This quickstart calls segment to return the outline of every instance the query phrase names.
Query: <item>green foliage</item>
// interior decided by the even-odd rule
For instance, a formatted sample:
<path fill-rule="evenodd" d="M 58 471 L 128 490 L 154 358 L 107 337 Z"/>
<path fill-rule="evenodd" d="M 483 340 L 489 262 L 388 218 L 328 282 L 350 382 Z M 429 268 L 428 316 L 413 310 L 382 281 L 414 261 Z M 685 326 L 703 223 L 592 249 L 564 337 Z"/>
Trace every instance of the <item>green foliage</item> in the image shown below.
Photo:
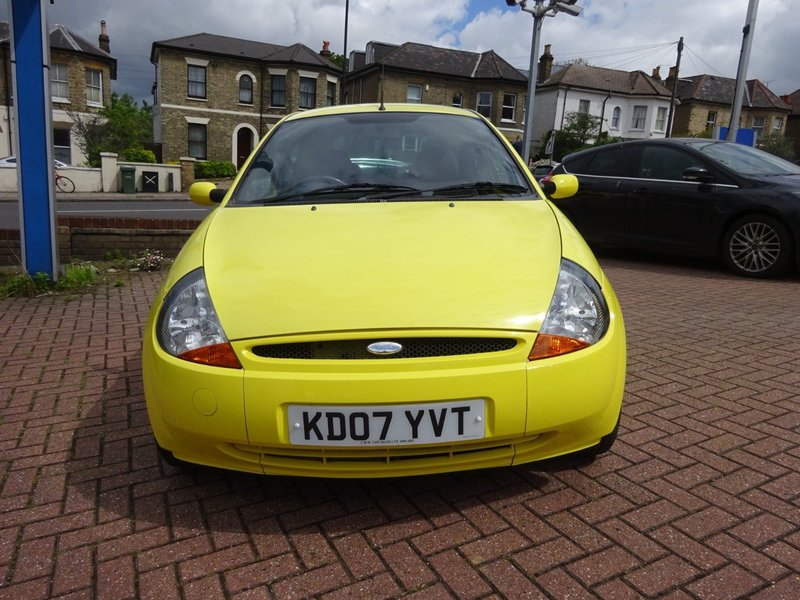
<path fill-rule="evenodd" d="M 790 139 L 779 133 L 768 133 L 759 137 L 757 144 L 758 148 L 786 160 L 794 161 L 797 157 Z"/>
<path fill-rule="evenodd" d="M 195 179 L 217 179 L 234 177 L 236 174 L 236 167 L 231 161 L 205 161 L 195 163 Z"/>
<path fill-rule="evenodd" d="M 77 135 L 77 142 L 86 156 L 89 166 L 100 166 L 100 152 L 112 152 L 122 155 L 126 150 L 135 148 L 142 149 L 142 143 L 152 139 L 152 107 L 145 102 L 139 107 L 135 100 L 129 95 L 112 94 L 110 104 L 106 106 L 98 113 L 88 115 L 74 111 L 67 111 L 74 122 L 73 129 Z"/>
<path fill-rule="evenodd" d="M 137 269 L 144 271 L 159 271 L 164 265 L 166 260 L 162 252 L 158 250 L 153 250 L 147 249 L 138 254 L 134 262 Z"/>
<path fill-rule="evenodd" d="M 561 130 L 557 129 L 554 144 L 553 160 L 559 162 L 568 154 L 589 146 L 589 141 L 595 138 L 597 146 L 618 140 L 609 137 L 605 132 L 598 140 L 600 122 L 600 118 L 585 113 L 571 112 L 565 115 L 565 125 Z M 548 132 L 541 142 L 541 149 L 538 158 L 545 158 L 543 153 L 551 132 Z"/>
<path fill-rule="evenodd" d="M 343 71 L 347 63 L 347 58 L 343 55 L 332 52 L 329 60 L 335 64 Z"/>
<path fill-rule="evenodd" d="M 153 151 L 139 147 L 132 147 L 124 150 L 120 153 L 120 157 L 124 160 L 129 162 L 148 163 L 156 163 L 156 157 Z"/>
<path fill-rule="evenodd" d="M 57 291 L 71 291 L 89 288 L 97 282 L 97 269 L 91 265 L 69 265 L 66 269 L 64 275 L 55 282 L 45 273 L 36 273 L 32 276 L 25 274 L 15 274 L 7 276 L 0 284 L 0 297 L 32 297 Z"/>

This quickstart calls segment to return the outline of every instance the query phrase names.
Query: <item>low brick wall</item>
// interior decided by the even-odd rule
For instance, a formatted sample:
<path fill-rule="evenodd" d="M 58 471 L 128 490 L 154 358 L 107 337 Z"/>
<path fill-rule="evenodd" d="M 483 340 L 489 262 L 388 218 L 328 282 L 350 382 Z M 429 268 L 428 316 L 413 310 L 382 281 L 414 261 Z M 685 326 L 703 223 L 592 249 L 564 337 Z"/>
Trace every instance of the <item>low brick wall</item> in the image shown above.
<path fill-rule="evenodd" d="M 115 218 L 95 217 L 58 217 L 58 238 L 60 263 L 66 263 L 76 260 L 105 260 L 110 253 L 120 254 L 124 257 L 131 257 L 145 249 L 158 250 L 168 257 L 174 257 L 200 222 L 196 220 Z M 0 266 L 19 266 L 21 253 L 19 230 L 0 229 Z"/>

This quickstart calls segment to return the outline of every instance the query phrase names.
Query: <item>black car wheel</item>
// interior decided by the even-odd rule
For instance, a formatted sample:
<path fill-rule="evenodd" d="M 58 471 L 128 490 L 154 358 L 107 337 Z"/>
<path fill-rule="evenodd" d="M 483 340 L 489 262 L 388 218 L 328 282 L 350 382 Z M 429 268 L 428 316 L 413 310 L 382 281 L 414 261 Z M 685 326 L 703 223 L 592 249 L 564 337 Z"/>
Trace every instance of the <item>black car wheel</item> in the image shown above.
<path fill-rule="evenodd" d="M 728 230 L 723 241 L 723 257 L 726 264 L 735 274 L 748 277 L 773 277 L 786 273 L 792 262 L 792 239 L 786 227 L 775 218 L 765 215 L 751 215 L 737 220 Z"/>

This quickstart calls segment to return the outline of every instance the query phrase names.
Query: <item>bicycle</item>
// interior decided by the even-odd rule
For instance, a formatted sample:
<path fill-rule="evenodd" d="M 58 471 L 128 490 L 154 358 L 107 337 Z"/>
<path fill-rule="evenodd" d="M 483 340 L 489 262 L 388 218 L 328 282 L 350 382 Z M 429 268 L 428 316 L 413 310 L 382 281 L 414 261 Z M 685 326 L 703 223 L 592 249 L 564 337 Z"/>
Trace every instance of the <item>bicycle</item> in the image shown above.
<path fill-rule="evenodd" d="M 58 189 L 63 192 L 70 193 L 75 191 L 75 184 L 70 178 L 65 175 L 55 172 L 55 182 Z"/>

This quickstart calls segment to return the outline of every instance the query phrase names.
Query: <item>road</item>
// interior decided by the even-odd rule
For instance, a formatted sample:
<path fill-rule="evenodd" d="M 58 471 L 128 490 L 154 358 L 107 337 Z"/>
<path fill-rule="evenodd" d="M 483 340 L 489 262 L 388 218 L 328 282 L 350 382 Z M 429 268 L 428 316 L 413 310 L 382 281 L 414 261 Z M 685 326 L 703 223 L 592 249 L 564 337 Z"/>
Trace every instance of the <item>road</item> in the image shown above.
<path fill-rule="evenodd" d="M 211 209 L 192 204 L 188 199 L 172 201 L 57 201 L 57 215 L 62 216 L 128 217 L 149 218 L 202 219 Z M 14 229 L 19 228 L 19 211 L 17 202 L 9 201 L 0 202 L 0 229 Z"/>

